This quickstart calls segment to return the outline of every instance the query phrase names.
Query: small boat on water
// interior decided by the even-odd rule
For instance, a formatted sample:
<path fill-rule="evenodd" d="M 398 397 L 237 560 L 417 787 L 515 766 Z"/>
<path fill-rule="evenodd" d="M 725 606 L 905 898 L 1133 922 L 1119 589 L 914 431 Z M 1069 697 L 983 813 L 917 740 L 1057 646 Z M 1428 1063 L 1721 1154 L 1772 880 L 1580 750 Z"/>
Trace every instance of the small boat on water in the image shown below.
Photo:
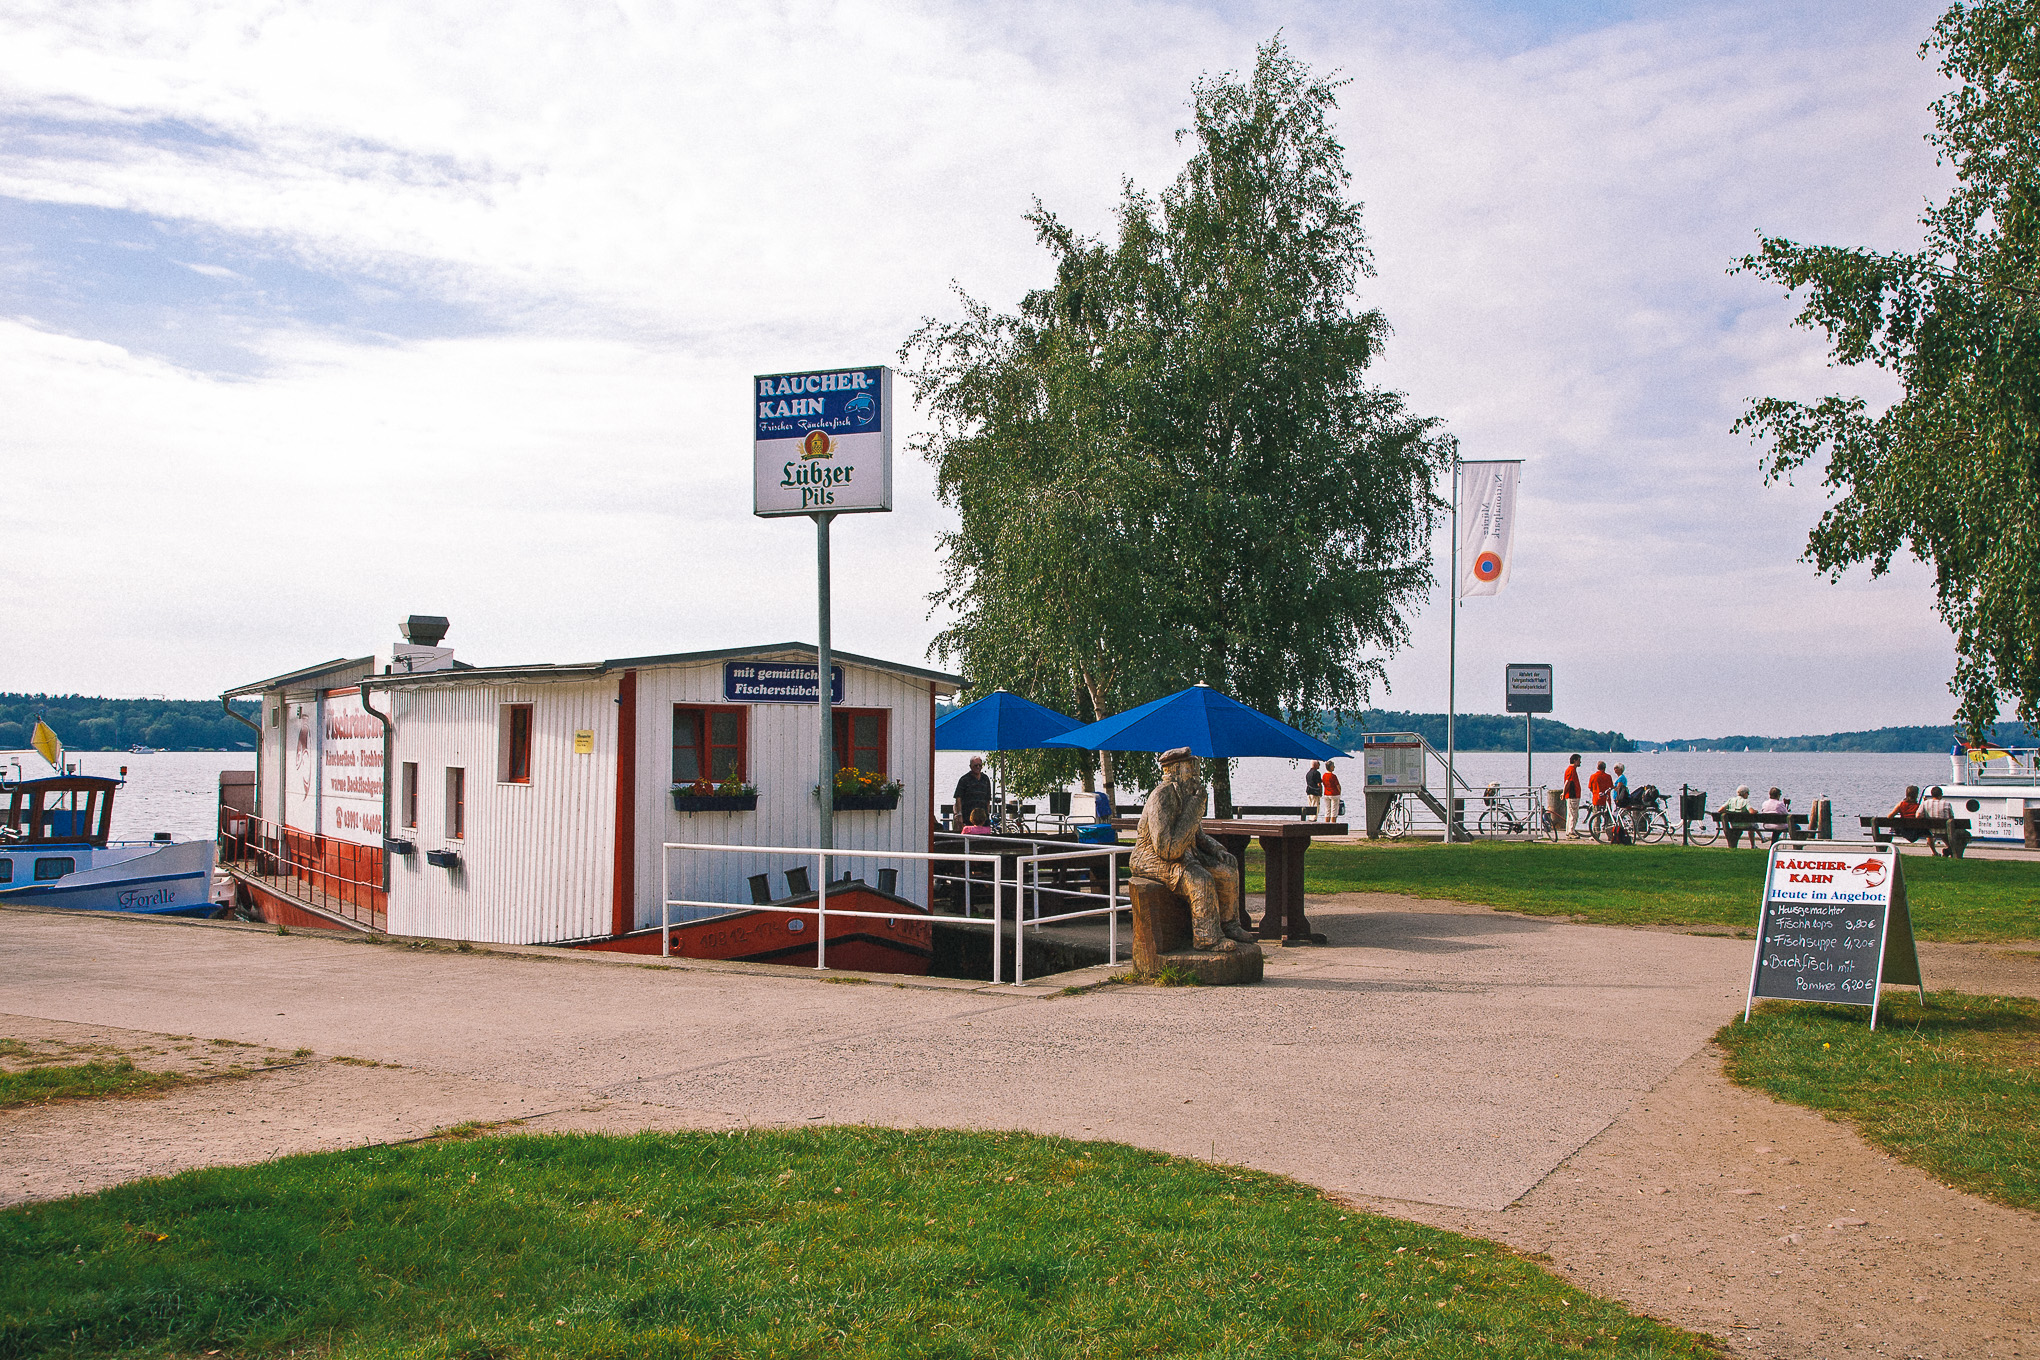
<path fill-rule="evenodd" d="M 2040 812 L 2040 748 L 2008 748 L 1989 745 L 1971 747 L 1958 742 L 1950 749 L 1951 781 L 1941 787 L 1943 799 L 1950 804 L 1953 816 L 1970 818 L 1972 841 L 2023 844 L 2026 819 Z"/>
<path fill-rule="evenodd" d="M 128 747 L 128 753 L 138 755 L 150 755 L 159 753 L 158 749 L 139 744 Z"/>
<path fill-rule="evenodd" d="M 25 905 L 180 916 L 208 916 L 218 910 L 212 899 L 214 848 L 212 841 L 177 840 L 165 832 L 148 841 L 116 841 L 109 838 L 113 800 L 122 780 L 66 773 L 0 785 L 7 802 L 5 824 L 0 826 L 0 904 Z"/>

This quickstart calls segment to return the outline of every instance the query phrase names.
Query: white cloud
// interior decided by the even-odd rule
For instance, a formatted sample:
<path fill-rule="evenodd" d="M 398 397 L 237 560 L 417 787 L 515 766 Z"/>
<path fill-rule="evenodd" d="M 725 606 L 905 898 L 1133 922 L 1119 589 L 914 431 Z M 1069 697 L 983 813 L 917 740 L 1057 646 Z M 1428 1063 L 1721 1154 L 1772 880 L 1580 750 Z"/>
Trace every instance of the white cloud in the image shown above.
<path fill-rule="evenodd" d="M 0 114 L 27 131 L 0 154 L 0 194 L 137 211 L 483 313 L 497 331 L 401 344 L 358 344 L 290 326 L 259 338 L 269 368 L 246 380 L 206 377 L 58 333 L 50 316 L 0 326 L 0 398 L 36 504 L 83 515 L 104 553 L 40 575 L 24 607 L 50 645 L 11 657 L 0 686 L 196 692 L 382 640 L 402 612 L 447 611 L 470 655 L 560 659 L 813 634 L 810 534 L 748 517 L 743 378 L 756 371 L 888 358 L 920 314 L 950 311 L 949 279 L 1002 306 L 1045 274 L 1021 215 L 1036 196 L 1087 231 L 1105 228 L 1122 174 L 1159 187 L 1184 154 L 1171 138 L 1197 73 L 1242 65 L 1278 22 L 1305 58 L 1349 73 L 1342 122 L 1382 271 L 1365 291 L 1397 328 L 1380 375 L 1461 435 L 1468 455 L 1528 458 L 1520 555 L 1510 592 L 1462 612 L 1465 706 L 1495 707 L 1477 675 L 1535 652 L 1561 661 L 1576 720 L 1654 735 L 1820 728 L 1943 717 L 1949 649 L 1919 571 L 1832 589 L 1794 561 L 1822 501 L 1809 488 L 1762 490 L 1753 449 L 1726 428 L 1748 395 L 1818 393 L 1840 382 L 1770 288 L 1723 272 L 1760 229 L 1806 238 L 1903 244 L 1939 175 L 1920 139 L 1936 78 L 1912 53 L 1936 10 L 1903 4 L 1834 24 L 1803 12 L 1695 8 L 1524 46 L 1471 6 L 1224 14 L 1170 5 L 984 11 L 946 4 L 234 5 L 13 6 L 0 19 Z M 901 460 L 897 513 L 838 526 L 839 641 L 910 659 L 925 646 L 937 511 L 925 471 Z M 1433 607 L 1393 672 L 1397 705 L 1443 705 L 1443 609 Z M 17 503 L 2 513 L 15 545 L 79 549 L 77 532 Z M 1867 660 L 1842 668 L 1789 609 L 1841 631 Z"/>

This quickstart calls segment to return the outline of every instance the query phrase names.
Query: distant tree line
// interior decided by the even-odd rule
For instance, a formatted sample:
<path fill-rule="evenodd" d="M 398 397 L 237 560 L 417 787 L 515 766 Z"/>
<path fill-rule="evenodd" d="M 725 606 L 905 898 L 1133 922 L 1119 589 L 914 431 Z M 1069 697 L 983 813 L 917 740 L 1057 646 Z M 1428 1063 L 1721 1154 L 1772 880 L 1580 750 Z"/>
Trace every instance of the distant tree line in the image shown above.
<path fill-rule="evenodd" d="M 101 698 L 76 695 L 0 693 L 0 750 L 26 750 L 38 717 L 48 723 L 68 750 L 119 751 L 137 745 L 172 751 L 234 750 L 252 748 L 255 734 L 223 712 L 217 701 Z M 236 710 L 253 721 L 260 707 L 257 700 L 235 701 Z"/>
<path fill-rule="evenodd" d="M 1438 750 L 1447 748 L 1446 714 L 1369 709 L 1356 718 L 1327 713 L 1324 718 L 1327 740 L 1344 749 L 1358 751 L 1364 733 L 1416 732 Z M 1457 749 L 1468 751 L 1520 751 L 1524 749 L 1524 716 L 1517 714 L 1461 714 L 1453 721 Z M 1623 733 L 1579 728 L 1541 717 L 1533 718 L 1532 739 L 1537 752 L 1629 752 L 1637 748 Z"/>
<path fill-rule="evenodd" d="M 1649 748 L 1707 751 L 1837 752 L 1907 753 L 1946 752 L 1958 738 L 1960 728 L 1950 725 L 1936 726 L 1901 726 L 1862 731 L 1784 738 L 1742 736 L 1645 743 Z M 2040 744 L 2040 730 L 2022 723 L 2000 723 L 1995 730 L 1995 740 L 2002 745 L 2031 747 Z"/>

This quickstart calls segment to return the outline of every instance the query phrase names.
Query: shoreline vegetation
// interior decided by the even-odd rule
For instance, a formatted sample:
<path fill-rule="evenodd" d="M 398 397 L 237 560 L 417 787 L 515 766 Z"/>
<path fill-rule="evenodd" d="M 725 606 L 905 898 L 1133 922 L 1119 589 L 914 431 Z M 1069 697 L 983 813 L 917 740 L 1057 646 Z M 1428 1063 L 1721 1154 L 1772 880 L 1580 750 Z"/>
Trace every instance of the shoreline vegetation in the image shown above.
<path fill-rule="evenodd" d="M 0 693 L 0 751 L 27 750 L 37 718 L 47 721 L 68 750 L 118 752 L 140 745 L 162 751 L 253 751 L 256 734 L 222 710 L 219 700 L 117 699 L 75 695 Z M 235 701 L 234 710 L 253 722 L 259 710 L 258 700 Z"/>

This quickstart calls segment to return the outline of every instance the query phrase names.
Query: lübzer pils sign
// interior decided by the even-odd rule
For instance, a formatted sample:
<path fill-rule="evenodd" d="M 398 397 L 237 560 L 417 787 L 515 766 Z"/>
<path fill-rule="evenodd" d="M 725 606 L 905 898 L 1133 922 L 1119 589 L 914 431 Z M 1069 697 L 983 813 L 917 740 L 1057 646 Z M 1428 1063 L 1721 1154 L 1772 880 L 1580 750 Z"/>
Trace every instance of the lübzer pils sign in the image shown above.
<path fill-rule="evenodd" d="M 758 376 L 754 381 L 754 515 L 765 516 L 891 511 L 892 488 L 892 375 L 889 368 L 879 366 Z"/>

